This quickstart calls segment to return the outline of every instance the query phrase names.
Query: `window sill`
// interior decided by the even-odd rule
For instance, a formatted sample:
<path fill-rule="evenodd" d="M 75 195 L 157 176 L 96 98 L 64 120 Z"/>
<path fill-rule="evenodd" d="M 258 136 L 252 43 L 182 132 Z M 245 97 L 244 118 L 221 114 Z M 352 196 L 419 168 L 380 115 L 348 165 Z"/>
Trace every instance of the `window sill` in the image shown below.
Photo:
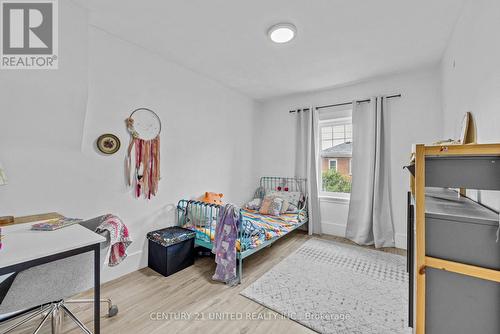
<path fill-rule="evenodd" d="M 350 198 L 341 197 L 325 195 L 320 195 L 319 198 L 321 202 L 337 203 L 342 204 L 349 204 L 350 200 Z"/>

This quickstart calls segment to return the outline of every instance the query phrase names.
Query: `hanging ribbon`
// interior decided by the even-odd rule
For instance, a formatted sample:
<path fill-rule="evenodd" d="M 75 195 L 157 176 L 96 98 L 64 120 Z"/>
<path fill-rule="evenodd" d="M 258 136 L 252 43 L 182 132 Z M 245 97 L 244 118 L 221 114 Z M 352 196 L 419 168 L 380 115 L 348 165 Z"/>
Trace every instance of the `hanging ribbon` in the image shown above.
<path fill-rule="evenodd" d="M 133 128 L 133 121 L 130 117 L 127 121 L 127 126 L 131 134 L 131 139 L 127 151 L 126 168 L 128 185 L 133 188 L 136 197 L 144 196 L 144 198 L 149 199 L 157 194 L 160 177 L 160 136 L 150 140 L 146 140 L 139 138 L 137 133 Z M 132 165 L 132 156 L 134 162 Z"/>

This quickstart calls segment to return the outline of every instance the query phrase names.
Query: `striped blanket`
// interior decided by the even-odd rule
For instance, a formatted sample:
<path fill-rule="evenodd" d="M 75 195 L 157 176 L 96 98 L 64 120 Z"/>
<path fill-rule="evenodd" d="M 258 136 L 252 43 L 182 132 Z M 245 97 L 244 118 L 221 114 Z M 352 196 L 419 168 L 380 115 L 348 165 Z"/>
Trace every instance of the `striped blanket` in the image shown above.
<path fill-rule="evenodd" d="M 107 214 L 109 215 L 104 216 L 102 222 L 95 231 L 98 232 L 109 231 L 110 237 L 110 249 L 108 263 L 109 266 L 115 266 L 122 262 L 127 256 L 126 250 L 131 243 L 132 243 L 127 226 L 123 223 L 121 219 L 111 214 Z"/>
<path fill-rule="evenodd" d="M 283 214 L 280 216 L 275 216 L 263 215 L 255 211 L 247 209 L 241 209 L 242 223 L 243 243 L 238 238 L 236 245 L 238 251 L 251 249 L 257 247 L 267 240 L 285 235 L 296 227 L 300 223 L 296 214 Z M 198 238 L 214 241 L 216 221 L 214 219 L 210 225 L 210 228 L 206 227 L 193 226 L 192 229 L 196 230 Z"/>

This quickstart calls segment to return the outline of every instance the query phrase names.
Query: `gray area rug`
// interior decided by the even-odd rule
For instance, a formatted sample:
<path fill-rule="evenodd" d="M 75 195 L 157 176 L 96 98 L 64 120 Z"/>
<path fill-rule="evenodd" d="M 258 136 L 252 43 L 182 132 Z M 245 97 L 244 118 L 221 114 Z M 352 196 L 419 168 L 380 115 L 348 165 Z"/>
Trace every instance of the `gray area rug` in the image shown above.
<path fill-rule="evenodd" d="M 242 295 L 320 333 L 350 334 L 354 333 L 373 334 L 412 333 L 408 326 L 408 276 L 406 272 L 406 259 L 401 256 L 330 241 L 311 239 L 248 287 L 241 292 Z"/>

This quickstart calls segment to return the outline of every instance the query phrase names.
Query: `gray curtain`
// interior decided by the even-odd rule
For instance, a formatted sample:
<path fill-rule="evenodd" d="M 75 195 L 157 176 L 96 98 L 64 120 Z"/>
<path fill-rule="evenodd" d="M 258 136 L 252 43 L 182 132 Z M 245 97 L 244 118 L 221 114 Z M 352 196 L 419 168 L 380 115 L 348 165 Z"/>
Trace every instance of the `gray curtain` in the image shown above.
<path fill-rule="evenodd" d="M 295 164 L 295 177 L 306 178 L 307 182 L 308 205 L 309 223 L 308 230 L 309 234 L 321 234 L 321 219 L 318 192 L 318 164 L 317 160 L 318 144 L 319 139 L 318 134 L 318 116 L 315 108 L 311 108 L 304 110 L 297 110 L 296 115 L 297 119 L 296 128 L 296 141 Z"/>
<path fill-rule="evenodd" d="M 386 112 L 387 108 L 386 98 L 382 97 L 371 98 L 370 103 L 360 103 L 354 102 L 352 115 L 353 123 L 353 132 L 352 173 L 353 177 L 349 211 L 346 232 L 346 237 L 355 242 L 362 245 L 375 245 L 375 247 L 394 247 L 394 230 L 392 216 L 390 185 L 390 159 L 387 117 Z"/>

